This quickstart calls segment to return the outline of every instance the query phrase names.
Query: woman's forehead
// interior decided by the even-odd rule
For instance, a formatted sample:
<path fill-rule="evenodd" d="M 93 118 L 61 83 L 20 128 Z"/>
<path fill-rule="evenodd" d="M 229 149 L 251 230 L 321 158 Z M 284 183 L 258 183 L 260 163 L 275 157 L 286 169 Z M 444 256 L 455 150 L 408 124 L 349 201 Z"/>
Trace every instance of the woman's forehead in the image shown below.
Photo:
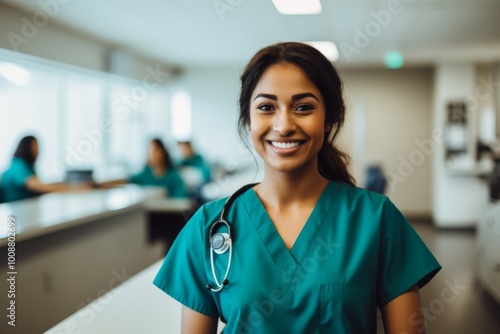
<path fill-rule="evenodd" d="M 317 97 L 318 101 L 322 98 L 321 93 L 317 86 L 311 81 L 304 71 L 298 66 L 294 64 L 282 62 L 282 63 L 275 64 L 267 68 L 257 83 L 250 97 L 252 102 L 259 96 L 272 95 L 280 99 L 291 99 L 295 96 L 306 93 L 310 93 Z"/>
<path fill-rule="evenodd" d="M 258 93 L 269 93 L 278 92 L 283 93 L 288 92 L 292 95 L 296 93 L 301 93 L 305 90 L 319 92 L 319 90 L 306 74 L 305 71 L 295 64 L 280 62 L 282 63 L 274 64 L 267 68 L 257 83 L 251 97 L 255 97 Z"/>

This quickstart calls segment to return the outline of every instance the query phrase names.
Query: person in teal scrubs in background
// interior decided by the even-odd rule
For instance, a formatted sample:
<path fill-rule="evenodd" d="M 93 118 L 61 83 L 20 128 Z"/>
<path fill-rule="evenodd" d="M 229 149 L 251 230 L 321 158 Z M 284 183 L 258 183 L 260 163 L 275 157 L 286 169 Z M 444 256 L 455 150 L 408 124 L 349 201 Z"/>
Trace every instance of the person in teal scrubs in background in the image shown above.
<path fill-rule="evenodd" d="M 182 333 L 216 333 L 217 318 L 226 323 L 224 333 L 376 333 L 376 308 L 381 310 L 386 333 L 425 333 L 419 290 L 442 268 L 402 214 L 386 196 L 358 188 L 348 170 L 348 156 L 338 148 L 337 138 L 346 115 L 340 76 L 330 62 L 316 49 L 306 44 L 290 42 L 277 44 L 261 49 L 248 63 L 241 77 L 239 129 L 242 139 L 248 132 L 254 146 L 264 163 L 263 181 L 239 195 L 225 213 L 231 228 L 231 266 L 224 286 L 219 292 L 209 288 L 220 284 L 228 267 L 229 253 L 214 254 L 209 243 L 211 227 L 219 218 L 226 199 L 207 203 L 198 210 L 177 237 L 153 283 L 182 304 Z M 223 225 L 216 232 L 228 232 Z M 211 254 L 215 258 L 212 269 Z"/>
<path fill-rule="evenodd" d="M 3 174 L 1 178 L 1 188 L 3 195 L 4 201 L 8 202 L 20 200 L 38 196 L 42 194 L 51 192 L 64 191 L 76 188 L 64 183 L 43 183 L 37 176 L 35 170 L 35 165 L 39 152 L 38 140 L 33 136 L 25 136 L 20 141 L 16 149 L 9 167 Z"/>
<path fill-rule="evenodd" d="M 126 183 L 131 183 L 143 186 L 152 186 L 165 187 L 166 192 L 168 197 L 182 198 L 189 197 L 185 184 L 173 162 L 168 151 L 160 138 L 156 138 L 151 140 L 148 148 L 147 163 L 140 172 L 128 178 L 108 181 L 95 184 L 96 188 L 107 188 L 120 186 Z"/>
<path fill-rule="evenodd" d="M 206 163 L 202 156 L 194 151 L 191 141 L 181 141 L 177 143 L 182 155 L 182 158 L 179 163 L 179 166 L 184 167 L 193 167 L 199 169 L 203 175 L 203 179 L 205 183 L 211 181 L 211 171 L 209 167 Z"/>
<path fill-rule="evenodd" d="M 150 142 L 148 153 L 148 160 L 146 165 L 141 172 L 131 177 L 128 182 L 146 186 L 165 186 L 168 197 L 176 197 L 180 198 L 188 196 L 184 183 L 176 168 L 174 166 L 169 153 L 160 139 L 156 138 Z"/>

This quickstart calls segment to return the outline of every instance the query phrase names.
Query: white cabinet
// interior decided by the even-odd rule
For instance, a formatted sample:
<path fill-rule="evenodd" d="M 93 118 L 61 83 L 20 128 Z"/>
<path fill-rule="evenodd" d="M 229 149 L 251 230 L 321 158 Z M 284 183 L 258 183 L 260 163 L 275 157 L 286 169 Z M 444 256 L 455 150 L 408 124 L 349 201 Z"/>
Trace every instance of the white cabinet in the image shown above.
<path fill-rule="evenodd" d="M 478 265 L 478 277 L 481 284 L 492 296 L 495 299 L 500 303 L 500 203 L 490 203 L 479 224 L 477 237 Z"/>

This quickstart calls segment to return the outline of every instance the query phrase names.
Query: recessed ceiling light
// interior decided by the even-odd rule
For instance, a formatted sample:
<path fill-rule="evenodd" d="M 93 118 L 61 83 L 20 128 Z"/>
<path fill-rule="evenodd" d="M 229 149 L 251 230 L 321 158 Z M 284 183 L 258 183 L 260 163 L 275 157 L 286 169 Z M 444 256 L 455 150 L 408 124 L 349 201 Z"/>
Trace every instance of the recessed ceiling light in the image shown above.
<path fill-rule="evenodd" d="M 280 14 L 287 15 L 296 15 L 319 14 L 322 10 L 320 0 L 271 0 Z"/>
<path fill-rule="evenodd" d="M 328 59 L 332 62 L 333 62 L 337 61 L 339 57 L 339 53 L 337 48 L 335 44 L 333 42 L 327 41 L 314 41 L 310 42 L 304 42 L 314 47 L 318 50 Z"/>

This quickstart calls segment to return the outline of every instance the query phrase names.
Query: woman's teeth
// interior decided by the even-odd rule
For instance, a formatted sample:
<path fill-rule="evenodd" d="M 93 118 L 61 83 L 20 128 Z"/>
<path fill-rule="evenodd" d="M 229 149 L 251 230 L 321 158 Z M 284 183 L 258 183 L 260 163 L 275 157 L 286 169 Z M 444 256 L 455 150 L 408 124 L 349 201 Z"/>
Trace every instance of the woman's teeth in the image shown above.
<path fill-rule="evenodd" d="M 292 148 L 297 146 L 300 145 L 300 142 L 281 142 L 271 141 L 271 144 L 276 147 L 279 148 Z"/>

